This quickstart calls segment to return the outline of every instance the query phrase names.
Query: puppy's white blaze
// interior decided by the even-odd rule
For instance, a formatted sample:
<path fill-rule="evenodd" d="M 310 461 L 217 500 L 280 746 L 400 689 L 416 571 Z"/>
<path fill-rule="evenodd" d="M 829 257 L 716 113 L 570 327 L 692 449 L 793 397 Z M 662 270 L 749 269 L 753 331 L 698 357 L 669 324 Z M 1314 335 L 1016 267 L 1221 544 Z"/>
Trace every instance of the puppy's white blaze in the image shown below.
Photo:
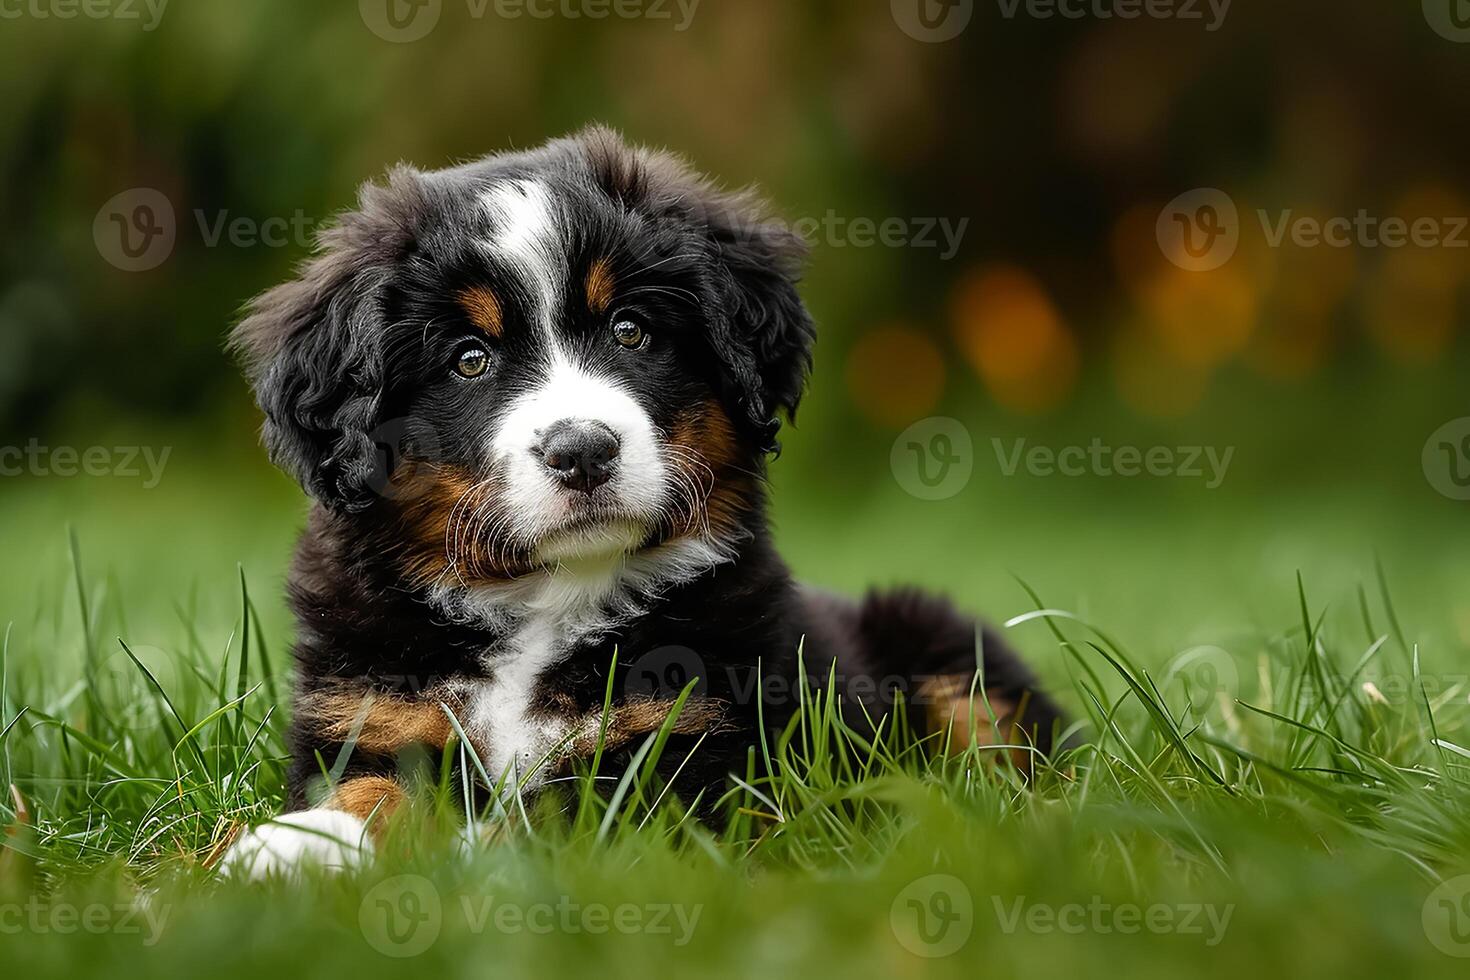
<path fill-rule="evenodd" d="M 493 253 L 516 268 L 526 287 L 539 304 L 537 319 L 548 340 L 552 340 L 554 320 L 561 304 L 563 285 L 568 277 L 568 262 L 563 246 L 564 241 L 552 196 L 542 184 L 533 180 L 516 180 L 497 185 L 482 195 L 482 200 L 490 214 L 492 238 L 486 245 Z"/>
<path fill-rule="evenodd" d="M 295 877 L 308 867 L 337 870 L 353 867 L 367 859 L 372 853 L 371 841 L 365 836 L 366 823 L 346 812 L 324 809 L 313 809 L 281 815 L 272 822 L 248 829 L 232 846 L 219 866 L 222 873 L 257 880 L 272 877 Z"/>
<path fill-rule="evenodd" d="M 605 533 L 577 540 L 547 540 L 547 560 L 555 561 L 562 557 L 593 557 L 597 554 L 616 554 L 638 547 L 642 542 L 634 523 L 655 518 L 667 495 L 667 469 L 652 420 L 634 397 L 614 381 L 596 376 L 559 356 L 554 361 L 543 383 L 520 397 L 507 411 L 491 444 L 491 456 L 506 472 L 508 498 L 523 520 L 522 532 L 540 539 L 570 515 L 570 498 L 534 451 L 545 429 L 563 420 L 597 421 L 607 426 L 620 441 L 612 478 L 602 490 L 630 520 L 627 524 L 609 526 Z"/>

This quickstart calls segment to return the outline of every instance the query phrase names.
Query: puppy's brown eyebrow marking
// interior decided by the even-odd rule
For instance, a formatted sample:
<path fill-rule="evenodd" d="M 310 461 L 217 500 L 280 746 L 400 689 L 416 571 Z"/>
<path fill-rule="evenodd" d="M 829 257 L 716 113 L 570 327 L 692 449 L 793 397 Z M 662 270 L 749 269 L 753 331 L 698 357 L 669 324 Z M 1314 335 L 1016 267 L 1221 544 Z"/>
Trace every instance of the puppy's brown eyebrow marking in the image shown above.
<path fill-rule="evenodd" d="M 608 259 L 600 258 L 593 263 L 588 273 L 585 284 L 588 306 L 591 311 L 598 314 L 606 312 L 613 300 L 615 281 Z"/>
<path fill-rule="evenodd" d="M 494 293 L 488 287 L 476 286 L 464 289 L 458 295 L 458 300 L 473 323 L 491 337 L 498 338 L 503 334 L 503 318 L 500 302 Z"/>

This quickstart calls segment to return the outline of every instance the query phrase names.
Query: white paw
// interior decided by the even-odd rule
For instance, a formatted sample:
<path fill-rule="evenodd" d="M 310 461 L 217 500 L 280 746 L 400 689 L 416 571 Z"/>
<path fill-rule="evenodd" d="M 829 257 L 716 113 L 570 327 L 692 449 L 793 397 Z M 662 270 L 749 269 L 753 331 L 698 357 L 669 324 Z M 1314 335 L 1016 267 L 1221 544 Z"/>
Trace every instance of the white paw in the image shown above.
<path fill-rule="evenodd" d="M 323 809 L 313 809 L 281 815 L 272 822 L 247 829 L 232 846 L 220 864 L 220 873 L 257 880 L 273 877 L 292 877 L 308 867 L 336 870 L 357 866 L 372 855 L 372 845 L 365 835 L 366 824 L 358 818 L 345 812 Z"/>

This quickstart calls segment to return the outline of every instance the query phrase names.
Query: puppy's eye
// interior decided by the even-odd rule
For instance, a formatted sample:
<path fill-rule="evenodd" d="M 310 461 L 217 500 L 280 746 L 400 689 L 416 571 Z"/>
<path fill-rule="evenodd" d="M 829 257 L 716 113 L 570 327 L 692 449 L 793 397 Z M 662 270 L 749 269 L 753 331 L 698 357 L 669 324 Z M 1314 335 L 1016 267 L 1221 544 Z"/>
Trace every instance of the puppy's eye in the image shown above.
<path fill-rule="evenodd" d="M 636 321 L 626 318 L 620 318 L 613 324 L 612 331 L 615 338 L 620 345 L 629 349 L 639 349 L 647 342 L 647 336 L 642 326 Z"/>
<path fill-rule="evenodd" d="M 457 356 L 454 366 L 455 373 L 467 379 L 479 377 L 487 370 L 489 362 L 489 355 L 482 347 L 475 345 L 469 345 L 462 349 Z"/>

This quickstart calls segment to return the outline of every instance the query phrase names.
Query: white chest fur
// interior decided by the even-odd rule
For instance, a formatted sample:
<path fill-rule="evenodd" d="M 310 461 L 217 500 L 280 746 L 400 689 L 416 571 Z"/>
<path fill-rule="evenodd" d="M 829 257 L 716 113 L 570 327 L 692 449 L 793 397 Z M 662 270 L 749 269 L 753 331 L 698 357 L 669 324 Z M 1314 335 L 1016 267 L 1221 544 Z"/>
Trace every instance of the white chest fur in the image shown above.
<path fill-rule="evenodd" d="M 489 777 L 507 787 L 532 788 L 543 781 L 556 760 L 550 757 L 566 733 L 566 722 L 533 710 L 533 701 L 544 674 L 567 656 L 567 639 L 557 617 L 542 612 L 527 618 L 502 648 L 490 658 L 491 678 L 478 683 L 469 694 L 468 732 L 475 741 Z"/>
<path fill-rule="evenodd" d="M 464 714 L 461 719 L 492 782 L 532 790 L 549 776 L 558 760 L 553 756 L 575 732 L 569 730 L 573 720 L 552 718 L 536 703 L 547 675 L 581 646 L 644 614 L 647 604 L 666 588 L 691 580 L 733 557 L 731 549 L 701 538 L 684 538 L 632 555 L 577 565 L 564 563 L 542 573 L 504 584 L 474 588 L 443 586 L 432 595 L 439 608 L 456 621 L 482 623 L 505 636 L 486 656 L 487 679 L 473 683 L 463 692 Z"/>

